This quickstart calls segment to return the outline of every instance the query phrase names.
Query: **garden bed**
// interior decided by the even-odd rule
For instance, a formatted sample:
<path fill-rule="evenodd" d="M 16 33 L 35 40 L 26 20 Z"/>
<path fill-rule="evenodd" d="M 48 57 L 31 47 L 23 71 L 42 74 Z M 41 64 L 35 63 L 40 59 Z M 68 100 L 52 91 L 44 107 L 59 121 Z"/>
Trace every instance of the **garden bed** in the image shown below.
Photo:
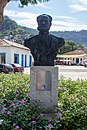
<path fill-rule="evenodd" d="M 0 74 L 0 130 L 50 130 L 48 129 L 57 130 L 87 130 L 87 80 L 82 80 L 72 81 L 71 79 L 65 80 L 62 77 L 59 81 L 58 90 L 58 106 L 55 110 L 54 115 L 52 112 L 52 118 L 50 119 L 46 118 L 43 108 L 39 106 L 40 102 L 35 100 L 29 92 L 29 85 L 30 81 L 29 79 L 29 75 L 18 73 L 14 74 Z M 30 103 L 30 99 L 32 100 Z"/>

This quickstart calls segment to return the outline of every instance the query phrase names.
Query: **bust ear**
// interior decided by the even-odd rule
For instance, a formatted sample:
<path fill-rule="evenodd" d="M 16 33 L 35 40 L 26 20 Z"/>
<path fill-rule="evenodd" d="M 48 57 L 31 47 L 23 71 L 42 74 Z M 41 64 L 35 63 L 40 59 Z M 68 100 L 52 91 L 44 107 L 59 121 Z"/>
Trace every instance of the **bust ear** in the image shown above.
<path fill-rule="evenodd" d="M 50 27 L 52 24 L 52 22 L 50 22 Z"/>
<path fill-rule="evenodd" d="M 40 14 L 38 17 L 37 15 L 37 23 L 38 21 L 41 16 Z"/>
<path fill-rule="evenodd" d="M 51 27 L 52 23 L 51 21 L 49 27 Z"/>

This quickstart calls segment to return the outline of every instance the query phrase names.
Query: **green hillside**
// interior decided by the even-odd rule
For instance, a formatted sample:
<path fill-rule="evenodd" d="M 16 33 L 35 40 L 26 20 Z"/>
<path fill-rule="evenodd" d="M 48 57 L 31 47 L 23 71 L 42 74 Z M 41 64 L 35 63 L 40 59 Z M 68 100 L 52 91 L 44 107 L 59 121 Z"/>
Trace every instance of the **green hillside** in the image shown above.
<path fill-rule="evenodd" d="M 87 30 L 82 30 L 80 31 L 60 31 L 56 32 L 58 31 L 51 32 L 53 35 L 62 37 L 66 40 L 71 40 L 77 43 L 78 44 L 79 43 L 83 44 L 87 49 Z"/>
<path fill-rule="evenodd" d="M 23 44 L 25 38 L 31 37 L 32 36 L 36 34 L 38 32 L 36 30 L 24 27 L 19 25 L 14 21 L 9 18 L 10 17 L 5 16 L 4 19 L 4 20 L 1 26 L 0 27 L 0 38 L 6 39 L 19 43 Z"/>

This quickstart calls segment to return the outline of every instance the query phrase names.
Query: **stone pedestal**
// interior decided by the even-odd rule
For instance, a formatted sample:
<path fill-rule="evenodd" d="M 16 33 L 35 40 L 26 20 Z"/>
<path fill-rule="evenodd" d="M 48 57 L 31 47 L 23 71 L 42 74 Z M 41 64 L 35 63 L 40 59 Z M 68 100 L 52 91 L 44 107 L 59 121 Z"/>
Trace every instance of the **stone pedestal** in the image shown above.
<path fill-rule="evenodd" d="M 50 66 L 34 66 L 30 68 L 30 93 L 35 100 L 40 100 L 42 102 L 42 106 L 45 107 L 50 108 L 48 109 L 53 109 L 54 107 L 58 105 L 58 67 Z"/>

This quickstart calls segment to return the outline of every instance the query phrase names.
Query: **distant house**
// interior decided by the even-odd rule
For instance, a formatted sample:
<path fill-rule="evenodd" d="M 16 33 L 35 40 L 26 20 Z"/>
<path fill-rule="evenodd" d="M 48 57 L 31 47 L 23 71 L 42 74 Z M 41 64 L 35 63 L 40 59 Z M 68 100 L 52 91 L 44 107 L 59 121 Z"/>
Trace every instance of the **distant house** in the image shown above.
<path fill-rule="evenodd" d="M 67 65 L 72 65 L 70 64 L 75 65 L 73 64 L 80 65 L 84 65 L 87 61 L 87 54 L 80 48 L 79 48 L 75 50 L 70 52 L 65 53 L 61 55 L 57 55 L 58 60 L 62 63 L 66 64 Z"/>
<path fill-rule="evenodd" d="M 23 45 L 9 41 L 8 40 L 0 39 L 0 63 L 6 63 L 10 64 L 13 63 L 17 63 L 25 67 L 28 66 L 30 66 L 31 62 L 30 64 L 31 61 L 30 59 L 31 59 L 30 55 L 30 51 L 29 48 L 28 48 Z"/>

